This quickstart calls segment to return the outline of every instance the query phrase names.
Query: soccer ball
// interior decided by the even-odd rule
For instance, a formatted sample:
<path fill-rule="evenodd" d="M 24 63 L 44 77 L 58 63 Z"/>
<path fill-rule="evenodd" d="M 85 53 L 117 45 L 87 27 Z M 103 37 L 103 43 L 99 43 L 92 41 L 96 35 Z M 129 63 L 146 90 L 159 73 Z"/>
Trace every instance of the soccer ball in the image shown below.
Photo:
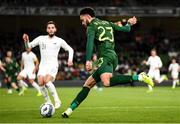
<path fill-rule="evenodd" d="M 50 117 L 55 113 L 55 109 L 52 103 L 43 103 L 40 107 L 40 114 L 44 117 Z"/>

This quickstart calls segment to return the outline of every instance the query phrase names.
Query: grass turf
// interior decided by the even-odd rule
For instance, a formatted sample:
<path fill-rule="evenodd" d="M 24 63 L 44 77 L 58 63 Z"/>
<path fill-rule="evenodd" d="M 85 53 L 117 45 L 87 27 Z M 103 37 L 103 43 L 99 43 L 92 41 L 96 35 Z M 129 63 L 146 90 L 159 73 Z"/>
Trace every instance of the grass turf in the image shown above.
<path fill-rule="evenodd" d="M 28 89 L 24 96 L 18 96 L 15 91 L 11 96 L 6 93 L 6 89 L 0 89 L 0 123 L 12 123 L 14 122 L 19 123 L 23 122 L 34 123 L 92 123 L 102 122 L 100 123 L 130 123 L 132 122 L 137 123 L 141 122 L 142 123 L 146 122 L 153 123 L 180 123 L 180 87 L 173 90 L 169 87 L 156 87 L 153 93 L 146 93 L 147 88 L 143 87 L 116 87 L 114 88 L 106 88 L 101 92 L 96 90 L 92 90 L 87 98 L 79 107 L 73 114 L 70 118 L 66 119 L 61 118 L 61 113 L 66 109 L 77 94 L 80 90 L 80 88 L 58 88 L 58 93 L 63 103 L 61 108 L 55 112 L 52 118 L 42 118 L 39 113 L 39 107 L 43 102 L 43 97 L 36 97 L 36 91 L 33 89 Z"/>

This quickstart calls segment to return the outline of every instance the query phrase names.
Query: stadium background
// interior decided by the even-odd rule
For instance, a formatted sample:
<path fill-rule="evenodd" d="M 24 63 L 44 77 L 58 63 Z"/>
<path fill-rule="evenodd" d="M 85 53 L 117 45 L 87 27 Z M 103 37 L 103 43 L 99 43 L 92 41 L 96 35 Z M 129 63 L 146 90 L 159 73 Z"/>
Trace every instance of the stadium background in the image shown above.
<path fill-rule="evenodd" d="M 98 17 L 114 22 L 121 21 L 125 24 L 128 17 L 137 16 L 138 20 L 137 25 L 133 26 L 132 31 L 129 33 L 115 32 L 116 50 L 119 57 L 119 64 L 116 73 L 131 74 L 143 71 L 147 71 L 147 67 L 141 65 L 142 60 L 147 59 L 152 48 L 156 48 L 162 60 L 164 65 L 160 72 L 165 74 L 169 74 L 167 69 L 172 56 L 176 56 L 179 62 L 180 32 L 180 1 L 150 0 L 152 1 L 144 0 L 114 0 L 110 1 L 106 0 L 97 0 L 99 1 L 92 0 L 88 1 L 82 0 L 79 1 L 75 0 L 66 1 L 68 0 L 30 0 L 32 1 L 24 0 L 1 0 L 0 5 L 0 59 L 3 60 L 7 50 L 12 50 L 15 58 L 20 61 L 22 51 L 24 51 L 24 45 L 22 41 L 22 35 L 24 32 L 29 34 L 31 40 L 41 34 L 46 34 L 45 27 L 46 22 L 53 19 L 57 24 L 58 29 L 57 36 L 61 37 L 71 45 L 75 51 L 74 60 L 74 66 L 69 69 L 66 65 L 67 54 L 63 51 L 60 52 L 59 57 L 59 72 L 56 79 L 61 83 L 55 83 L 56 85 L 61 84 L 65 86 L 69 83 L 69 85 L 81 85 L 83 80 L 87 78 L 89 74 L 85 71 L 84 66 L 85 58 L 86 34 L 85 30 L 81 25 L 79 19 L 79 10 L 84 6 L 92 6 L 96 11 Z M 39 56 L 38 47 L 32 50 Z M 171 84 L 167 82 L 161 84 Z M 65 80 L 71 80 L 69 81 L 63 81 Z"/>
<path fill-rule="evenodd" d="M 14 90 L 12 95 L 7 94 L 7 90 L 3 83 L 3 88 L 0 88 L 0 123 L 148 123 L 180 123 L 180 101 L 179 96 L 180 92 L 180 88 L 178 85 L 173 91 L 171 88 L 172 83 L 171 79 L 160 84 L 161 85 L 167 85 L 169 86 L 155 87 L 153 93 L 146 93 L 147 87 L 137 87 L 141 84 L 137 82 L 133 85 L 139 85 L 136 87 L 122 87 L 104 88 L 102 92 L 96 90 L 92 90 L 87 98 L 73 114 L 70 119 L 64 119 L 59 116 L 69 105 L 81 88 L 72 86 L 82 86 L 86 78 L 89 74 L 84 70 L 85 56 L 86 34 L 85 30 L 81 25 L 79 19 L 79 11 L 82 7 L 89 6 L 93 7 L 96 11 L 98 17 L 115 22 L 119 20 L 125 24 L 127 18 L 134 16 L 138 17 L 138 22 L 132 29 L 130 33 L 115 32 L 116 48 L 119 60 L 119 65 L 116 73 L 130 74 L 137 73 L 141 71 L 148 71 L 148 67 L 141 65 L 142 60 L 147 59 L 152 48 L 156 48 L 164 64 L 161 73 L 170 75 L 167 70 L 172 56 L 176 56 L 176 57 L 180 63 L 180 0 L 0 0 L 0 60 L 4 60 L 7 50 L 12 50 L 15 58 L 20 62 L 22 50 L 24 52 L 24 45 L 22 41 L 22 35 L 24 32 L 30 34 L 30 40 L 42 34 L 46 34 L 45 29 L 46 22 L 53 19 L 57 24 L 58 30 L 57 35 L 66 40 L 68 44 L 73 47 L 75 51 L 73 68 L 68 68 L 66 65 L 67 54 L 62 50 L 59 54 L 59 71 L 55 85 L 61 87 L 56 87 L 58 93 L 63 103 L 60 109 L 58 109 L 52 118 L 42 118 L 39 112 L 39 107 L 44 101 L 44 99 L 40 97 L 36 97 L 36 90 L 29 87 L 24 96 L 19 96 Z M 39 56 L 39 52 L 38 47 L 32 50 Z M 3 81 L 3 73 L 0 72 L 1 79 L 0 81 Z"/>

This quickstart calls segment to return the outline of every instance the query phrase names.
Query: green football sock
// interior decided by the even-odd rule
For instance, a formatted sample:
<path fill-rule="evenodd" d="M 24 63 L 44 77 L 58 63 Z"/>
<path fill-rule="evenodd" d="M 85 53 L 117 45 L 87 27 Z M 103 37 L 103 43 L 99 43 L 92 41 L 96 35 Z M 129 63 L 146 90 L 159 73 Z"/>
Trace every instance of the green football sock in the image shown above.
<path fill-rule="evenodd" d="M 18 88 L 15 90 L 18 92 L 21 90 Z"/>
<path fill-rule="evenodd" d="M 80 104 L 87 96 L 90 90 L 91 89 L 87 87 L 83 87 L 82 89 L 77 96 L 73 101 L 70 106 L 71 109 L 73 110 L 77 108 Z"/>
<path fill-rule="evenodd" d="M 130 83 L 134 81 L 138 81 L 138 75 L 131 76 L 127 75 L 117 75 L 113 76 L 110 80 L 110 86 L 113 86 L 121 84 L 125 84 Z"/>
<path fill-rule="evenodd" d="M 7 85 L 7 89 L 11 89 L 11 84 L 7 82 L 6 85 Z"/>
<path fill-rule="evenodd" d="M 95 84 L 98 86 L 96 87 L 101 88 L 102 87 L 101 82 L 99 82 Z"/>

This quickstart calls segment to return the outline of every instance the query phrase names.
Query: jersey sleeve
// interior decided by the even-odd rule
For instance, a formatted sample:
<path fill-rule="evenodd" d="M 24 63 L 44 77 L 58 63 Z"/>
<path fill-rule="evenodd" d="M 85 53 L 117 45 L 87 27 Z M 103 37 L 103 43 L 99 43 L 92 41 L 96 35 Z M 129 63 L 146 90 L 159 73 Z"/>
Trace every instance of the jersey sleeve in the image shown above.
<path fill-rule="evenodd" d="M 168 70 L 171 71 L 172 69 L 172 64 L 170 64 Z"/>
<path fill-rule="evenodd" d="M 63 40 L 61 41 L 62 43 L 61 47 L 66 51 L 68 51 L 69 55 L 68 59 L 69 61 L 73 61 L 74 50 L 66 43 L 67 42 Z"/>
<path fill-rule="evenodd" d="M 110 24 L 114 30 L 126 32 L 130 32 L 131 31 L 131 27 L 130 24 L 127 23 L 125 26 L 119 26 L 111 22 L 110 23 Z"/>
<path fill-rule="evenodd" d="M 93 52 L 94 45 L 95 33 L 95 29 L 91 26 L 90 25 L 87 29 L 87 38 L 86 51 L 86 61 L 91 60 L 91 59 Z"/>
<path fill-rule="evenodd" d="M 150 61 L 151 61 L 150 57 L 149 57 L 146 63 L 146 65 L 150 65 Z"/>
<path fill-rule="evenodd" d="M 40 36 L 36 38 L 31 42 L 28 42 L 28 44 L 27 42 L 28 48 L 32 48 L 40 44 L 38 43 L 40 42 L 41 36 Z"/>
<path fill-rule="evenodd" d="M 158 67 L 161 68 L 162 66 L 163 65 L 161 60 L 159 56 L 158 59 Z"/>
<path fill-rule="evenodd" d="M 24 62 L 24 54 L 22 52 L 21 58 L 22 56 L 21 61 Z"/>

